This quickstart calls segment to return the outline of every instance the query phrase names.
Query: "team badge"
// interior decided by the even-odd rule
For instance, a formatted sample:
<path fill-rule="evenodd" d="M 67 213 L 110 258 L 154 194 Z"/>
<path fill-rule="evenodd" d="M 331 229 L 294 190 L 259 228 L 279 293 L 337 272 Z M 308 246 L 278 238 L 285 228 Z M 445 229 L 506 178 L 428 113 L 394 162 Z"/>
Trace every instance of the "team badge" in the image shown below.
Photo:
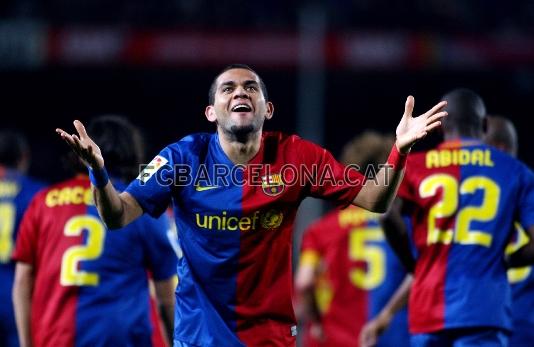
<path fill-rule="evenodd" d="M 158 155 L 142 170 L 137 178 L 139 180 L 143 183 L 145 183 L 163 166 L 168 163 L 167 159 L 159 155 Z"/>
<path fill-rule="evenodd" d="M 285 186 L 282 180 L 281 174 L 274 174 L 270 175 L 267 175 L 262 177 L 262 188 L 264 193 L 270 196 L 275 196 L 281 194 L 283 191 Z"/>
<path fill-rule="evenodd" d="M 283 220 L 283 213 L 279 211 L 272 209 L 262 215 L 261 220 L 262 227 L 266 229 L 273 229 L 278 228 L 281 224 Z"/>

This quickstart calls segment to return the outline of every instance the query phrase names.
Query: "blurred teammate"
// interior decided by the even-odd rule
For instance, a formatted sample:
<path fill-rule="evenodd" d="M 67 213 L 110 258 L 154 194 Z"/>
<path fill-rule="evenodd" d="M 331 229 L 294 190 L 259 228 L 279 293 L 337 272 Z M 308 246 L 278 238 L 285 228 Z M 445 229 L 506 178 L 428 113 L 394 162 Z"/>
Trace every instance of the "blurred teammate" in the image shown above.
<path fill-rule="evenodd" d="M 486 118 L 486 130 L 484 136 L 484 142 L 512 155 L 514 158 L 517 154 L 518 148 L 518 136 L 515 127 L 511 121 L 504 117 L 488 115 Z"/>
<path fill-rule="evenodd" d="M 303 311 L 307 329 L 304 338 L 304 346 L 356 346 L 359 333 L 362 325 L 382 308 L 405 276 L 405 271 L 386 241 L 378 221 L 378 215 L 354 206 L 341 210 L 334 210 L 310 226 L 303 236 L 301 260 L 296 277 L 296 287 L 302 306 L 299 311 Z M 365 132 L 347 144 L 342 155 L 342 162 L 346 164 L 355 163 L 363 170 L 373 167 L 377 173 L 379 164 L 384 162 L 391 147 L 392 139 L 373 132 Z M 398 315 L 380 340 L 380 346 L 407 346 L 409 341 L 406 311 Z"/>
<path fill-rule="evenodd" d="M 532 327 L 534 326 L 534 277 L 531 270 L 532 266 L 508 270 L 508 278 L 512 286 L 512 333 L 509 346 L 528 346 L 534 339 Z M 486 116 L 487 129 L 484 135 L 484 142 L 510 154 L 515 157 L 517 153 L 518 145 L 517 132 L 512 122 L 502 116 Z M 406 284 L 397 291 L 396 295 L 381 312 L 378 316 L 366 325 L 362 338 L 362 346 L 374 345 L 367 341 L 373 341 L 388 325 L 388 320 L 383 318 L 391 316 L 401 307 L 405 304 L 411 282 L 409 278 Z M 510 255 L 528 242 L 528 237 L 521 226 L 515 223 L 516 230 L 513 236 L 513 242 L 506 247 L 506 254 Z"/>
<path fill-rule="evenodd" d="M 503 251 L 510 238 L 510 227 L 516 217 L 525 226 L 530 238 L 534 235 L 534 175 L 527 167 L 510 156 L 482 143 L 484 106 L 481 98 L 470 90 L 458 89 L 445 95 L 444 99 L 448 101 L 449 116 L 443 123 L 445 141 L 436 149 L 412 155 L 409 159 L 409 168 L 399 192 L 400 202 L 387 214 L 386 233 L 404 233 L 400 209 L 411 212 L 414 233 L 413 237 L 418 252 L 409 304 L 409 320 L 412 346 L 508 346 L 508 333 L 511 329 L 510 304 L 510 288 L 506 276 L 506 265 L 515 267 L 534 262 L 534 242 L 530 242 L 504 260 Z"/>
<path fill-rule="evenodd" d="M 58 128 L 58 133 L 91 168 L 97 205 L 104 221 L 112 228 L 125 226 L 146 212 L 154 216 L 160 215 L 172 200 L 184 256 L 179 261 L 175 332 L 175 346 L 257 346 L 262 345 L 285 346 L 294 345 L 296 329 L 291 297 L 292 292 L 291 255 L 293 223 L 299 203 L 308 195 L 332 200 L 341 205 L 355 204 L 373 211 L 384 211 L 392 200 L 402 175 L 406 154 L 414 143 L 440 124 L 445 103 L 441 103 L 420 117 L 412 118 L 413 98 L 408 97 L 404 115 L 397 129 L 396 143 L 388 160 L 392 168 L 378 172 L 376 184 L 363 184 L 364 178 L 355 170 L 347 170 L 324 149 L 296 136 L 288 136 L 278 132 L 262 132 L 264 120 L 272 118 L 274 107 L 268 100 L 266 87 L 258 75 L 246 65 L 232 65 L 219 74 L 210 88 L 210 99 L 205 111 L 206 118 L 218 126 L 215 134 L 194 134 L 166 147 L 129 186 L 125 192 L 118 194 L 107 178 L 103 156 L 80 122 L 74 122 L 78 134 L 71 135 Z"/>
<path fill-rule="evenodd" d="M 510 340 L 510 346 L 530 346 L 534 341 L 534 274 L 531 266 L 508 270 L 508 279 L 512 286 L 512 334 Z M 498 148 L 506 152 L 515 157 L 517 153 L 518 145 L 518 139 L 516 130 L 512 122 L 504 117 L 496 116 L 487 116 L 487 131 L 485 137 L 485 142 Z M 512 243 L 507 246 L 506 251 L 508 255 L 513 253 L 528 242 L 528 236 L 520 225 L 516 223 L 516 229 L 513 236 Z"/>
<path fill-rule="evenodd" d="M 525 267 L 508 270 L 508 277 L 509 281 L 512 285 L 512 334 L 510 340 L 510 346 L 528 346 L 534 339 L 534 332 L 532 328 L 534 325 L 534 275 L 532 272 L 532 266 Z M 484 142 L 510 154 L 515 157 L 517 153 L 518 145 L 517 132 L 512 122 L 504 117 L 496 116 L 486 116 L 487 129 L 484 135 Z M 389 324 L 384 317 L 388 317 L 394 314 L 405 302 L 403 296 L 407 296 L 409 289 L 406 285 L 397 292 L 397 299 L 393 298 L 390 302 L 390 306 L 381 312 L 382 317 L 378 317 L 368 324 L 366 336 L 361 337 L 365 340 L 373 340 L 378 333 L 378 330 L 384 330 Z M 515 223 L 516 230 L 513 236 L 513 242 L 506 247 L 506 254 L 510 255 L 528 242 L 528 236 L 520 225 Z M 373 344 L 361 344 L 367 346 Z"/>
<path fill-rule="evenodd" d="M 145 216 L 118 232 L 109 232 L 98 216 L 87 175 L 79 173 L 76 177 L 50 187 L 36 195 L 26 213 L 21 224 L 14 257 L 17 262 L 15 283 L 13 293 L 18 330 L 22 346 L 49 347 L 152 346 L 152 329 L 150 321 L 148 281 L 147 270 L 151 273 L 155 283 L 156 295 L 166 308 L 166 315 L 172 315 L 174 281 L 176 257 L 167 236 L 168 220 L 163 217 L 156 219 Z M 125 119 L 117 116 L 103 116 L 94 119 L 90 126 L 109 160 L 108 164 L 114 184 L 121 190 L 125 187 L 123 181 L 135 176 L 142 149 L 141 138 L 136 129 Z M 86 173 L 86 167 L 78 165 L 79 172 Z"/>
<path fill-rule="evenodd" d="M 4 129 L 0 131 L 0 304 L 0 346 L 9 347 L 18 347 L 18 341 L 11 295 L 14 276 L 15 264 L 11 259 L 12 252 L 14 248 L 19 223 L 25 210 L 29 204 L 32 197 L 43 185 L 26 175 L 30 160 L 29 146 L 24 135 L 16 131 Z"/>

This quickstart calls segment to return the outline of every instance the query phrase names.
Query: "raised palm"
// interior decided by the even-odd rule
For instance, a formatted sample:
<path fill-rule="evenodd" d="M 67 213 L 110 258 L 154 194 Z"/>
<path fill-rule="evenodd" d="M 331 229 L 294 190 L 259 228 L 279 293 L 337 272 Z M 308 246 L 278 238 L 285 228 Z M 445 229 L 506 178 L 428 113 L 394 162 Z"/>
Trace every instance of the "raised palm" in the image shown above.
<path fill-rule="evenodd" d="M 417 140 L 419 140 L 426 136 L 429 132 L 441 125 L 441 119 L 447 115 L 447 112 L 443 111 L 448 102 L 444 101 L 441 101 L 425 113 L 417 117 L 413 117 L 412 115 L 414 107 L 414 100 L 413 96 L 408 96 L 405 105 L 405 110 L 402 118 L 396 130 L 396 145 L 401 153 L 408 153 Z"/>
<path fill-rule="evenodd" d="M 96 144 L 88 135 L 83 124 L 79 121 L 75 119 L 74 124 L 78 134 L 70 134 L 59 128 L 55 130 L 61 137 L 71 148 L 75 152 L 85 165 L 90 167 L 93 169 L 99 169 L 104 167 L 104 160 L 99 147 Z"/>

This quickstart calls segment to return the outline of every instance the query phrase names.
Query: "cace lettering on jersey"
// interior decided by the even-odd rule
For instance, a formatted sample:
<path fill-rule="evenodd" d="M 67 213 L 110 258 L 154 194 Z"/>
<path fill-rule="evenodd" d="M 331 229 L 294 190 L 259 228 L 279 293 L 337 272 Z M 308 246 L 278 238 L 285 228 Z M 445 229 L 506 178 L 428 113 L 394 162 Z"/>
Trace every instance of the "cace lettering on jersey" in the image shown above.
<path fill-rule="evenodd" d="M 82 204 L 89 205 L 94 205 L 92 192 L 90 188 L 88 188 L 81 186 L 75 186 L 73 187 L 68 187 L 57 189 L 53 189 L 48 192 L 46 196 L 45 202 L 46 206 L 50 208 L 58 206 L 71 205 L 78 205 Z"/>
<path fill-rule="evenodd" d="M 451 166 L 465 165 L 480 166 L 493 167 L 494 163 L 491 157 L 491 152 L 488 148 L 484 150 L 480 149 L 441 149 L 439 150 L 432 150 L 426 153 L 426 168 L 435 168 Z"/>

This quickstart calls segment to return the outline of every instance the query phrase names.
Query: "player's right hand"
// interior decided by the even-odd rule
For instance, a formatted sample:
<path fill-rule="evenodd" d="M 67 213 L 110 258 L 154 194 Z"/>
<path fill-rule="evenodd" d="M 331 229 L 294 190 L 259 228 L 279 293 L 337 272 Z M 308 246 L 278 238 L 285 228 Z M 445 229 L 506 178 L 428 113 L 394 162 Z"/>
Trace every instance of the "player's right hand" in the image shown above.
<path fill-rule="evenodd" d="M 101 169 L 104 167 L 104 160 L 99 147 L 96 144 L 88 135 L 83 124 L 79 120 L 75 120 L 73 123 L 77 131 L 78 135 L 74 134 L 70 134 L 57 127 L 56 131 L 78 156 L 83 163 L 94 170 Z"/>

